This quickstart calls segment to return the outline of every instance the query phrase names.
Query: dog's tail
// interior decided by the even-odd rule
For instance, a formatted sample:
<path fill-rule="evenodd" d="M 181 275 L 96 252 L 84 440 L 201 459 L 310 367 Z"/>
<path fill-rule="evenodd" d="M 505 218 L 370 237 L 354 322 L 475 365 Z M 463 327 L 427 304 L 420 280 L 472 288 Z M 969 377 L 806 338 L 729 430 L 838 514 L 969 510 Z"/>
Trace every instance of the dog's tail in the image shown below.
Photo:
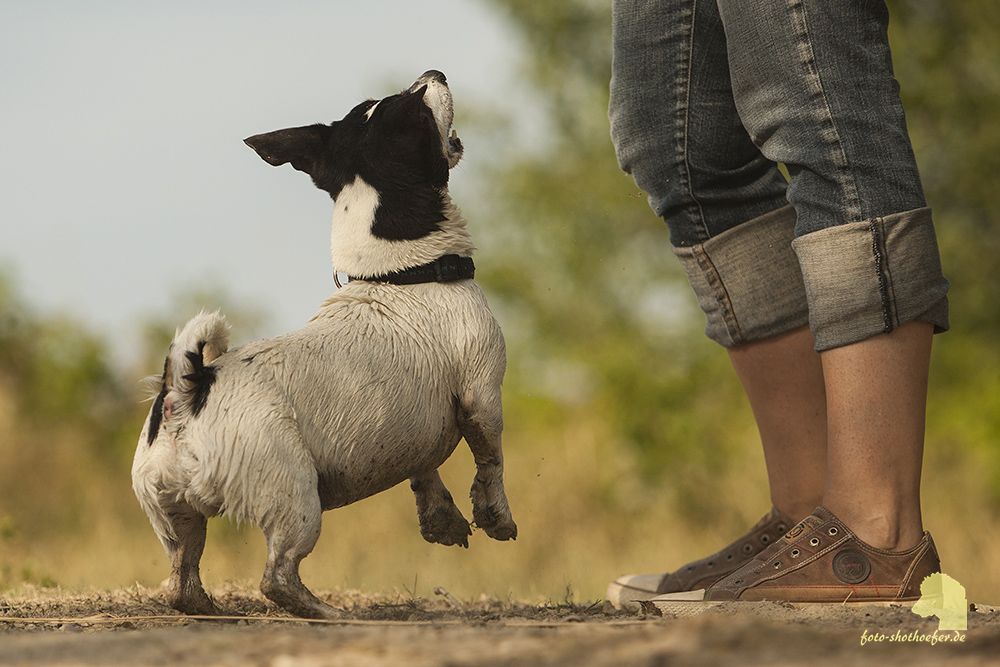
<path fill-rule="evenodd" d="M 162 389 L 165 398 L 164 418 L 182 420 L 198 415 L 206 404 L 210 389 L 216 378 L 217 369 L 209 365 L 227 351 L 230 331 L 224 316 L 217 311 L 212 313 L 201 312 L 176 333 L 165 362 Z"/>
<path fill-rule="evenodd" d="M 150 379 L 159 389 L 140 438 L 132 468 L 133 489 L 168 554 L 172 554 L 177 544 L 177 537 L 171 516 L 177 512 L 177 504 L 183 495 L 176 472 L 176 462 L 172 448 L 156 447 L 155 443 L 163 428 L 177 425 L 198 414 L 206 405 L 210 389 L 216 378 L 217 368 L 209 364 L 227 351 L 229 332 L 225 319 L 219 312 L 209 313 L 201 312 L 176 333 L 167 355 L 162 376 Z"/>

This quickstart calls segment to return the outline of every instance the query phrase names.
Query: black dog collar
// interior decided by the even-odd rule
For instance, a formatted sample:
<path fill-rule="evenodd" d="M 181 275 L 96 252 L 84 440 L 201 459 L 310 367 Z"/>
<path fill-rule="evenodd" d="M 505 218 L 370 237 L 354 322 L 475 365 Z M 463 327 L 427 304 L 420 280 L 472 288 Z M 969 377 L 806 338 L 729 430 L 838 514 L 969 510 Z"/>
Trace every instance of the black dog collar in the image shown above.
<path fill-rule="evenodd" d="M 395 272 L 367 278 L 350 277 L 349 280 L 356 280 L 404 285 L 435 282 L 449 282 L 474 278 L 475 272 L 474 262 L 471 257 L 463 257 L 454 254 L 443 256 L 427 264 L 405 269 Z"/>

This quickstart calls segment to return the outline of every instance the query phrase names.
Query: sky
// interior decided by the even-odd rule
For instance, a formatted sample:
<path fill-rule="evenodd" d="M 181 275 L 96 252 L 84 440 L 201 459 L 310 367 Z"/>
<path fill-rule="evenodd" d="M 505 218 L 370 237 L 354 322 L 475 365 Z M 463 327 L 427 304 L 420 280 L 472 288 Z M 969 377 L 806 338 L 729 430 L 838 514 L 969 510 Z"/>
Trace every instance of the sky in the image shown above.
<path fill-rule="evenodd" d="M 429 68 L 446 72 L 456 101 L 456 127 L 466 146 L 465 160 L 451 175 L 456 203 L 484 156 L 461 126 L 463 105 L 516 105 L 521 57 L 518 36 L 490 4 L 476 0 L 382 0 L 161 2 L 110 0 L 89 2 L 0 0 L 0 274 L 11 279 L 16 293 L 36 312 L 68 316 L 111 342 L 119 364 L 136 354 L 141 323 L 170 311 L 178 295 L 209 287 L 268 315 L 261 336 L 301 327 L 334 290 L 329 254 L 331 200 L 298 171 L 268 166 L 241 142 L 246 136 L 281 128 L 339 119 L 359 101 L 400 91 Z"/>

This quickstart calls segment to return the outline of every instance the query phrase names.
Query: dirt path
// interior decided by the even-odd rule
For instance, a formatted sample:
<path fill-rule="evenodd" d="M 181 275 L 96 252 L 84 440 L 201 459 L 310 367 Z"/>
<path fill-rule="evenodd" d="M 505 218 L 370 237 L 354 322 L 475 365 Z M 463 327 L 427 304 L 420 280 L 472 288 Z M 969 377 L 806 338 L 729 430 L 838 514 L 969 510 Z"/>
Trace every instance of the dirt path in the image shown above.
<path fill-rule="evenodd" d="M 797 665 L 801 664 L 956 665 L 1000 664 L 1000 612 L 989 609 L 970 613 L 968 631 L 936 633 L 938 621 L 919 617 L 904 609 L 829 610 L 807 613 L 768 603 L 745 608 L 723 607 L 689 619 L 602 613 L 600 605 L 547 604 L 535 605 L 489 599 L 468 603 L 446 598 L 416 599 L 348 593 L 327 595 L 328 602 L 346 611 L 344 622 L 308 623 L 289 618 L 272 608 L 250 587 L 212 591 L 228 620 L 200 620 L 174 615 L 159 602 L 158 592 L 143 589 L 76 595 L 34 591 L 14 597 L 0 597 L 0 665 L 247 665 L 277 667 L 396 665 L 598 665 Z"/>

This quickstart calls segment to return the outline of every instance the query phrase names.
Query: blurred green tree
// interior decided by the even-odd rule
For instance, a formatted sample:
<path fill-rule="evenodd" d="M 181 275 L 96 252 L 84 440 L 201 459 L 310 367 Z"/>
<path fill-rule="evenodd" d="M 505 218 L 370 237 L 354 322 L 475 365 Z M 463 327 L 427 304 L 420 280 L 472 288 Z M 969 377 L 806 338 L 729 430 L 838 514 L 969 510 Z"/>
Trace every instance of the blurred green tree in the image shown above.
<path fill-rule="evenodd" d="M 117 376 L 107 361 L 107 349 L 103 340 L 67 318 L 61 317 L 42 318 L 33 313 L 16 295 L 11 278 L 0 275 L 0 382 L 14 400 L 18 416 L 38 424 L 51 424 L 66 420 L 85 419 L 96 423 L 102 421 L 122 396 Z"/>

